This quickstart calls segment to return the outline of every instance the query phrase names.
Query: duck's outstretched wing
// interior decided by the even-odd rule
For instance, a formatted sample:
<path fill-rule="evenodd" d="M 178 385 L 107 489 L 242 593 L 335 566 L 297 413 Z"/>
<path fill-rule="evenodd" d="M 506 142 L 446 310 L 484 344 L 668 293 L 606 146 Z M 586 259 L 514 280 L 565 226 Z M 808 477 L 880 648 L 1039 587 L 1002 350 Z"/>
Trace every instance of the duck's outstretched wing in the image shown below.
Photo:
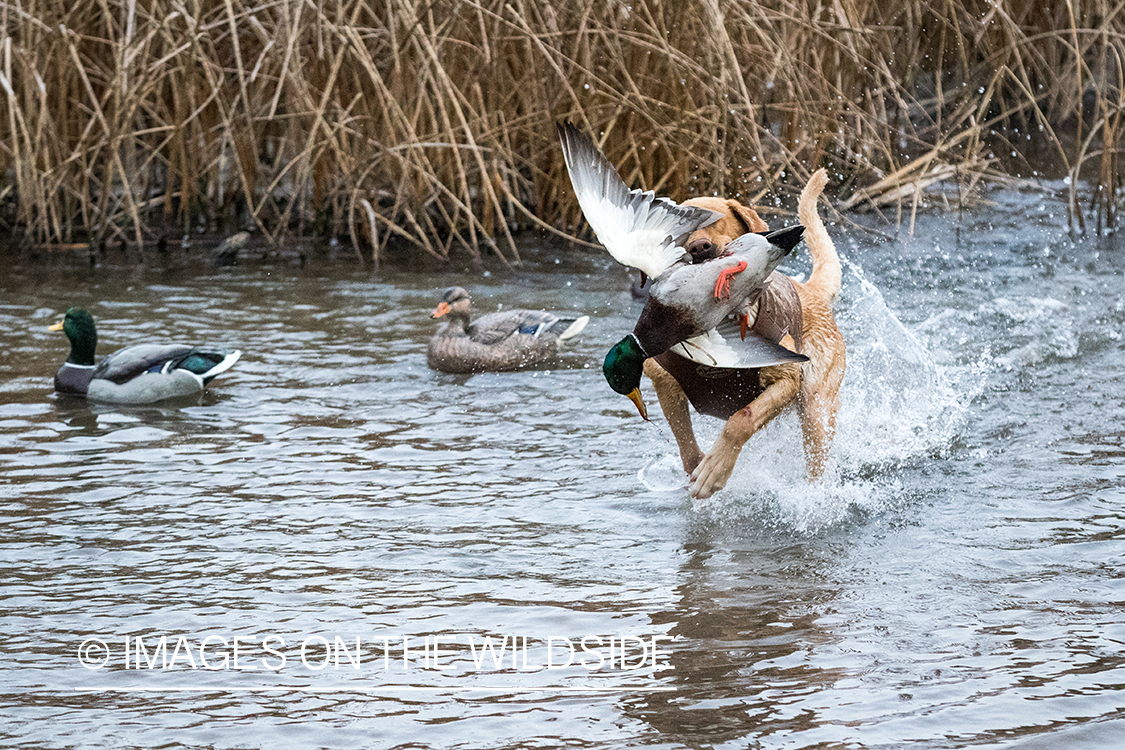
<path fill-rule="evenodd" d="M 679 343 L 672 347 L 670 351 L 689 360 L 712 367 L 725 368 L 758 368 L 788 363 L 809 361 L 807 356 L 794 352 L 748 330 L 743 338 L 738 321 L 732 318 L 703 334 Z"/>
<path fill-rule="evenodd" d="M 557 129 L 569 175 L 584 217 L 608 252 L 620 263 L 639 269 L 651 278 L 656 278 L 686 255 L 685 251 L 676 241 L 686 234 L 717 221 L 722 215 L 707 209 L 680 205 L 666 198 L 657 198 L 652 191 L 630 190 L 591 138 L 570 122 L 559 122 Z"/>

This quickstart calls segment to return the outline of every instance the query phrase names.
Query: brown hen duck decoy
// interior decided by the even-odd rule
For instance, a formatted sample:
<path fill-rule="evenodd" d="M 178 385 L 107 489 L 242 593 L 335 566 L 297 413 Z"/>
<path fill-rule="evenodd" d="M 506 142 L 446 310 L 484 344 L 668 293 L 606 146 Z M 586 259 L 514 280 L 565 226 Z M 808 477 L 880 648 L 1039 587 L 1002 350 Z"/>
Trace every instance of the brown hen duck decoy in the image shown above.
<path fill-rule="evenodd" d="M 558 355 L 558 343 L 579 334 L 589 321 L 588 316 L 566 317 L 543 311 L 519 309 L 500 311 L 482 316 L 473 321 L 470 316 L 470 294 L 462 287 L 451 287 L 444 292 L 431 318 L 447 317 L 447 321 L 432 338 L 428 346 L 427 359 L 430 368 L 449 373 L 471 373 L 527 369 L 548 364 Z"/>

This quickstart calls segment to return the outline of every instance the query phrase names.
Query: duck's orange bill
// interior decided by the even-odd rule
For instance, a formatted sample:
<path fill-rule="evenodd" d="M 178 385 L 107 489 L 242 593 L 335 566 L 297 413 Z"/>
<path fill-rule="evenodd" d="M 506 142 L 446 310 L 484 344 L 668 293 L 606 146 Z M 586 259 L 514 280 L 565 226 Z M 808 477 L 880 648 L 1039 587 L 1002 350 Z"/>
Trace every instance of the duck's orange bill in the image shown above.
<path fill-rule="evenodd" d="M 64 321 L 60 321 L 55 324 L 49 326 L 47 330 L 52 331 L 59 331 L 63 330 L 64 326 Z"/>
<path fill-rule="evenodd" d="M 436 319 L 448 314 L 451 308 L 449 304 L 443 301 L 439 303 L 437 307 L 431 312 L 431 318 Z"/>
<path fill-rule="evenodd" d="M 647 414 L 647 409 L 643 401 L 640 389 L 636 388 L 627 395 L 637 408 L 640 415 L 644 420 L 649 421 Z"/>

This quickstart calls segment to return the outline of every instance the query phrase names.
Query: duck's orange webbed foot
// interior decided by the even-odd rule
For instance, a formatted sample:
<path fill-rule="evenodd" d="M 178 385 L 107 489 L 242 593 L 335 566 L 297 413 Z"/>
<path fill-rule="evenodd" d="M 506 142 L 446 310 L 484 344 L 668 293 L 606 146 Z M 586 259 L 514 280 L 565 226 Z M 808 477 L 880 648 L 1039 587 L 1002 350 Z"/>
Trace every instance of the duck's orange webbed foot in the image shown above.
<path fill-rule="evenodd" d="M 715 285 L 714 293 L 715 299 L 729 299 L 730 295 L 730 280 L 732 276 L 745 270 L 748 266 L 747 261 L 740 261 L 737 265 L 721 270 Z"/>
<path fill-rule="evenodd" d="M 739 319 L 740 335 L 742 340 L 745 340 L 746 335 L 750 327 L 750 316 L 748 312 L 740 316 Z"/>

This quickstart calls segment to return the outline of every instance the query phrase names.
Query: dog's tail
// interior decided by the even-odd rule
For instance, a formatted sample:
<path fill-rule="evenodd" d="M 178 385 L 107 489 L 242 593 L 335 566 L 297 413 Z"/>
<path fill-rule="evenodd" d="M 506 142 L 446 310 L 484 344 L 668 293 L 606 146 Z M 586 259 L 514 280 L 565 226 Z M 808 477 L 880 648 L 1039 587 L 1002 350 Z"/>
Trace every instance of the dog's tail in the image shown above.
<path fill-rule="evenodd" d="M 833 242 L 829 236 L 817 212 L 817 202 L 827 182 L 827 174 L 825 169 L 821 168 L 814 173 L 799 197 L 798 211 L 799 221 L 805 228 L 804 238 L 812 256 L 813 270 L 809 279 L 804 286 L 816 292 L 821 298 L 830 303 L 835 300 L 841 290 L 841 264 Z"/>

